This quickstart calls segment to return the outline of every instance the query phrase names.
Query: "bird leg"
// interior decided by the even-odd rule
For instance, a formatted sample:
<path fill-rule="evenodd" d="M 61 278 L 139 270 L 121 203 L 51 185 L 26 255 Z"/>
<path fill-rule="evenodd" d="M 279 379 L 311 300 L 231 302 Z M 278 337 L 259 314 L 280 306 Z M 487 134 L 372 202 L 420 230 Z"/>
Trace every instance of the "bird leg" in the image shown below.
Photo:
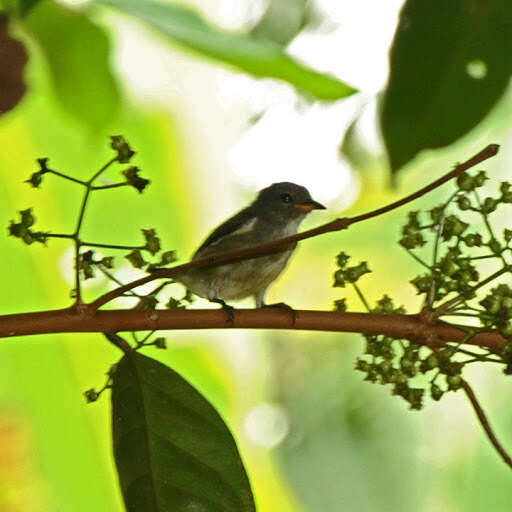
<path fill-rule="evenodd" d="M 228 322 L 231 324 L 235 323 L 234 322 L 234 312 L 235 308 L 234 307 L 227 304 L 224 300 L 217 298 L 212 298 L 208 301 L 215 303 L 220 304 L 222 309 L 226 312 L 228 318 Z"/>

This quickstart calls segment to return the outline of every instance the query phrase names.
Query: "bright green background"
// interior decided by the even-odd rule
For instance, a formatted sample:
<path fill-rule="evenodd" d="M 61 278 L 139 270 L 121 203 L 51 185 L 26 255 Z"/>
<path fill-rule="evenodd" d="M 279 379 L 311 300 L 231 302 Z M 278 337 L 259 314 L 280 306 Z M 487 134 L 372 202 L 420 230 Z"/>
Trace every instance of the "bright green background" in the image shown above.
<path fill-rule="evenodd" d="M 411 412 L 384 388 L 363 383 L 352 367 L 362 341 L 355 335 L 320 333 L 253 332 L 205 332 L 169 333 L 167 352 L 147 351 L 190 379 L 220 410 L 238 438 L 260 511 L 306 512 L 367 511 L 506 511 L 511 504 L 510 472 L 490 447 L 462 396 L 451 395 L 419 412 Z M 197 215 L 203 211 L 214 217 L 220 207 L 214 198 L 227 188 L 225 182 L 196 178 L 188 151 L 195 146 L 200 153 L 203 140 L 184 142 L 180 116 L 138 106 L 123 96 L 118 113 L 104 128 L 92 130 L 57 104 L 46 64 L 35 46 L 28 72 L 29 93 L 17 109 L 0 119 L 0 225 L 7 226 L 18 210 L 33 206 L 40 228 L 66 232 L 73 225 L 80 198 L 73 186 L 46 176 L 41 191 L 22 183 L 35 169 L 35 158 L 47 156 L 54 167 L 85 178 L 110 156 L 106 136 L 122 132 L 138 152 L 136 162 L 153 184 L 141 197 L 133 189 L 99 193 L 92 199 L 85 225 L 87 238 L 115 243 L 139 242 L 139 228 L 156 227 L 166 248 L 175 248 L 183 259 L 204 234 L 196 228 L 206 222 Z M 83 390 L 102 385 L 105 371 L 120 355 L 100 334 L 35 336 L 0 341 L 0 512 L 123 511 L 109 444 L 109 401 L 105 395 L 97 404 L 85 405 Z M 284 275 L 273 288 L 270 296 L 300 307 L 328 309 L 341 292 L 330 289 L 335 254 L 343 248 L 357 259 L 366 259 L 374 273 L 362 282 L 372 301 L 387 292 L 413 308 L 417 303 L 408 282 L 418 268 L 395 243 L 404 212 L 396 212 L 345 232 L 304 242 Z M 511 99 L 508 93 L 497 111 L 476 132 L 448 150 L 424 156 L 406 173 L 395 192 L 388 191 L 386 170 L 379 159 L 369 158 L 358 168 L 362 181 L 362 195 L 349 213 L 362 212 L 412 190 L 492 141 L 504 145 L 499 158 L 485 166 L 493 177 L 508 177 Z M 22 246 L 17 239 L 0 236 L 2 293 L 0 301 L 1 314 L 63 307 L 69 303 L 69 285 L 62 276 L 61 259 L 67 242 L 52 241 L 47 248 Z M 243 421 L 248 412 L 261 401 L 279 402 L 289 414 L 292 432 L 273 452 L 252 444 L 244 435 Z M 503 442 L 512 441 L 511 415 L 508 400 L 510 385 L 497 370 L 474 370 L 475 385 Z M 333 204 L 326 213 L 308 221 L 310 226 L 339 214 Z M 445 193 L 440 190 L 422 202 L 427 205 Z M 241 206 L 247 198 L 234 196 L 233 202 Z M 213 199 L 197 206 L 197 197 Z"/>

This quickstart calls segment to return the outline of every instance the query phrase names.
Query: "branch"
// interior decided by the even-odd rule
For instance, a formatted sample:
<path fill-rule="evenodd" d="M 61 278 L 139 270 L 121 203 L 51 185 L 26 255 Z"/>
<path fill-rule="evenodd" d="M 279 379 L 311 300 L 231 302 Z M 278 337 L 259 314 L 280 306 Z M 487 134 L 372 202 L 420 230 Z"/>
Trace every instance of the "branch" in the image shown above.
<path fill-rule="evenodd" d="M 424 195 L 464 172 L 470 168 L 496 155 L 499 149 L 498 144 L 491 144 L 465 162 L 458 165 L 450 172 L 414 193 L 388 205 L 358 216 L 352 217 L 339 218 L 318 227 L 291 236 L 239 250 L 231 251 L 188 262 L 188 263 L 154 273 L 143 278 L 136 280 L 103 295 L 88 305 L 88 312 L 93 313 L 107 303 L 132 289 L 157 279 L 173 277 L 178 273 L 191 269 L 217 265 L 252 258 L 273 252 L 285 246 L 326 233 L 346 229 L 353 224 L 381 215 L 406 204 Z"/>
<path fill-rule="evenodd" d="M 474 393 L 470 385 L 464 379 L 462 382 L 462 386 L 478 418 L 478 419 L 488 438 L 496 450 L 500 455 L 506 464 L 512 468 L 512 459 L 510 456 L 498 440 L 491 427 L 486 415 Z"/>
<path fill-rule="evenodd" d="M 433 325 L 426 322 L 421 314 L 407 315 L 326 311 L 297 310 L 294 318 L 288 312 L 270 308 L 248 309 L 235 309 L 233 321 L 229 320 L 224 309 L 200 309 L 150 310 L 146 311 L 128 310 L 114 310 L 98 311 L 92 315 L 68 307 L 65 309 L 0 316 L 0 338 L 40 334 L 72 332 L 87 332 L 110 333 L 128 331 L 170 330 L 187 329 L 280 329 L 381 334 L 411 340 L 419 344 L 427 344 L 434 338 L 439 346 L 449 342 L 462 342 L 495 350 L 508 340 L 495 331 L 479 332 L 467 340 L 466 327 L 437 321 Z"/>

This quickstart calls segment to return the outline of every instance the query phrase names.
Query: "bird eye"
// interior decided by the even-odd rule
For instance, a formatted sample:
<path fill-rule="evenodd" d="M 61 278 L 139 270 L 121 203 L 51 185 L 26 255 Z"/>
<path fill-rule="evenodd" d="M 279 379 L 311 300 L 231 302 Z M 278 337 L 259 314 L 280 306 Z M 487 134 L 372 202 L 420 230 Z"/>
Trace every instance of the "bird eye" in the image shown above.
<path fill-rule="evenodd" d="M 281 195 L 281 200 L 285 203 L 291 203 L 292 201 L 292 196 L 290 194 L 286 193 L 285 193 Z"/>

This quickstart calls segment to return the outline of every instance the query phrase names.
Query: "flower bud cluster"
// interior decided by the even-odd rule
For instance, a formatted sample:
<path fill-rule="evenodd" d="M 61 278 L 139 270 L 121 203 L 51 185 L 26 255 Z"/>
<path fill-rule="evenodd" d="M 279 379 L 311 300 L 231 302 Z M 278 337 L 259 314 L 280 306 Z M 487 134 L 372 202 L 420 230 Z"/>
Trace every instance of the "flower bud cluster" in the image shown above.
<path fill-rule="evenodd" d="M 357 265 L 351 266 L 347 266 L 350 258 L 345 252 L 340 252 L 336 258 L 339 269 L 335 273 L 333 287 L 344 287 L 348 284 L 355 284 L 363 275 L 371 272 L 366 261 L 362 262 Z"/>
<path fill-rule="evenodd" d="M 30 245 L 35 242 L 46 244 L 48 236 L 48 234 L 44 232 L 38 232 L 30 229 L 35 223 L 36 220 L 31 208 L 19 211 L 20 219 L 18 223 L 11 219 L 8 229 L 8 235 L 21 239 L 26 245 Z"/>

